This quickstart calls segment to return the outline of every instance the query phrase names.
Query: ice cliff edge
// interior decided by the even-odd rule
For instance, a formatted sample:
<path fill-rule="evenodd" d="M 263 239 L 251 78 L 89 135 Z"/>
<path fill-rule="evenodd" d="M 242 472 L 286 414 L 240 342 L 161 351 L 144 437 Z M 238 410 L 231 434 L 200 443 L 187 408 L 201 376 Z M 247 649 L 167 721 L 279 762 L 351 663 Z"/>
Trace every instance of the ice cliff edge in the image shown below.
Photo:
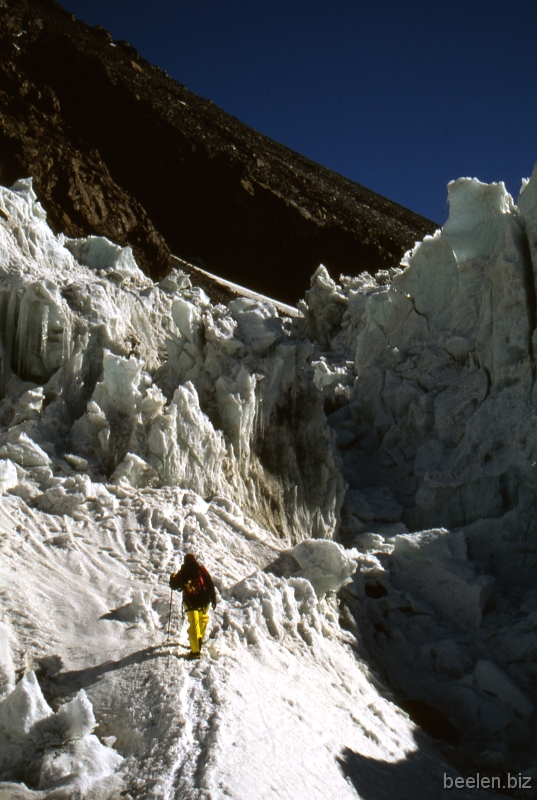
<path fill-rule="evenodd" d="M 535 561 L 534 514 L 536 498 L 535 319 L 535 296 L 537 215 L 536 172 L 523 186 L 517 209 L 503 184 L 485 185 L 474 179 L 461 179 L 449 185 L 450 216 L 445 226 L 407 253 L 400 267 L 377 275 L 377 282 L 367 278 L 341 278 L 341 286 L 326 284 L 326 276 L 318 275 L 314 306 L 307 312 L 311 330 L 326 330 L 330 320 L 340 319 L 328 338 L 324 365 L 334 364 L 333 355 L 339 352 L 353 363 L 345 369 L 341 356 L 339 381 L 325 379 L 324 394 L 335 402 L 346 375 L 348 404 L 343 404 L 330 419 L 341 444 L 343 472 L 352 489 L 347 494 L 347 520 L 353 521 L 353 490 L 366 493 L 375 487 L 386 487 L 401 507 L 389 521 L 403 520 L 411 531 L 434 527 L 463 528 L 475 559 L 493 562 L 495 573 L 531 582 Z M 526 544 L 513 550 L 512 539 Z"/>

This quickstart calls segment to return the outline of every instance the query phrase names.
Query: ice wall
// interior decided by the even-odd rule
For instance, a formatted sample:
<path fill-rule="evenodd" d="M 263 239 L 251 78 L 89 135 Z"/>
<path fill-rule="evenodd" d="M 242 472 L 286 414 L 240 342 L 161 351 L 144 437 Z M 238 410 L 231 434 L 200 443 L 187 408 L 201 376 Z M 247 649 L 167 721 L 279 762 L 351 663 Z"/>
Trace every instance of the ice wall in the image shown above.
<path fill-rule="evenodd" d="M 515 762 L 522 771 L 535 761 L 535 643 L 535 572 L 537 565 L 537 416 L 535 388 L 537 237 L 537 174 L 523 184 L 517 208 L 502 184 L 485 185 L 474 179 L 462 179 L 449 185 L 450 218 L 444 227 L 407 253 L 401 265 L 381 273 L 331 281 L 325 270 L 318 270 L 305 304 L 306 330 L 315 343 L 314 380 L 325 399 L 348 486 L 342 511 L 341 540 L 361 551 L 359 576 L 343 592 L 371 659 L 403 697 L 428 708 L 448 742 L 458 743 L 461 762 L 478 764 L 484 750 L 489 770 L 506 771 Z"/>
<path fill-rule="evenodd" d="M 344 530 L 358 533 L 375 522 L 415 529 L 467 527 L 470 551 L 482 561 L 495 561 L 495 573 L 530 575 L 534 557 L 511 546 L 521 530 L 531 539 L 537 448 L 533 394 L 534 369 L 537 176 L 525 184 L 517 208 L 502 184 L 485 185 L 474 179 L 462 179 L 449 185 L 450 216 L 443 230 L 417 244 L 401 265 L 374 278 L 365 274 L 335 283 L 320 266 L 305 300 L 303 320 L 282 319 L 270 303 L 241 298 L 216 308 L 182 273 L 174 272 L 156 287 L 138 270 L 131 254 L 96 236 L 74 242 L 52 236 L 29 181 L 20 181 L 0 196 L 5 215 L 0 228 L 0 350 L 4 399 L 0 411 L 7 430 L 1 435 L 0 454 L 20 465 L 65 469 L 65 455 L 79 459 L 101 477 L 135 485 L 181 485 L 207 496 L 223 489 L 261 521 L 292 541 L 334 534 L 347 481 Z M 488 521 L 502 519 L 501 531 Z"/>
<path fill-rule="evenodd" d="M 1 416 L 7 430 L 0 436 L 0 454 L 23 467 L 46 467 L 55 475 L 69 475 L 76 464 L 100 479 L 140 486 L 180 485 L 205 495 L 227 494 L 276 533 L 295 543 L 309 537 L 331 537 L 337 526 L 344 488 L 333 440 L 310 362 L 313 349 L 290 319 L 282 319 L 270 303 L 237 298 L 226 307 L 211 307 L 207 296 L 178 271 L 156 286 L 139 271 L 129 248 L 122 249 L 104 239 L 69 240 L 52 234 L 28 179 L 0 192 L 0 308 Z"/>
<path fill-rule="evenodd" d="M 494 563 L 495 572 L 529 582 L 535 563 L 534 511 L 536 504 L 537 420 L 534 389 L 536 305 L 535 301 L 537 177 L 535 173 L 522 191 L 518 209 L 502 184 L 485 185 L 474 179 L 461 179 L 449 185 L 450 216 L 445 226 L 406 254 L 401 266 L 373 277 L 342 278 L 340 287 L 319 279 L 307 300 L 310 335 L 322 329 L 326 347 L 318 370 L 324 396 L 341 407 L 330 417 L 340 445 L 344 474 L 351 487 L 345 506 L 348 528 L 357 532 L 376 515 L 353 510 L 352 492 L 358 490 L 364 495 L 381 488 L 400 504 L 400 514 L 391 518 L 415 531 L 440 526 L 451 528 L 472 526 L 467 535 L 473 556 Z M 525 541 L 525 549 L 511 547 L 515 538 Z M 502 518 L 501 530 L 488 522 Z"/>
<path fill-rule="evenodd" d="M 402 265 L 374 277 L 364 274 L 335 283 L 321 266 L 302 305 L 304 320 L 282 319 L 270 303 L 241 298 L 217 307 L 179 271 L 155 286 L 140 273 L 130 253 L 97 237 L 72 242 L 52 235 L 28 180 L 1 192 L 0 255 L 0 350 L 4 399 L 1 404 L 0 454 L 22 468 L 71 469 L 77 460 L 103 479 L 135 485 L 179 485 L 207 496 L 224 490 L 259 520 L 292 541 L 334 535 L 347 480 L 343 533 L 359 533 L 377 524 L 404 526 L 397 531 L 464 527 L 472 556 L 492 564 L 491 571 L 501 578 L 515 573 L 527 583 L 535 562 L 534 551 L 511 546 L 523 534 L 532 542 L 537 444 L 533 391 L 536 314 L 537 175 L 524 185 L 517 208 L 501 183 L 488 185 L 466 178 L 449 185 L 450 216 L 445 226 L 405 255 Z"/>

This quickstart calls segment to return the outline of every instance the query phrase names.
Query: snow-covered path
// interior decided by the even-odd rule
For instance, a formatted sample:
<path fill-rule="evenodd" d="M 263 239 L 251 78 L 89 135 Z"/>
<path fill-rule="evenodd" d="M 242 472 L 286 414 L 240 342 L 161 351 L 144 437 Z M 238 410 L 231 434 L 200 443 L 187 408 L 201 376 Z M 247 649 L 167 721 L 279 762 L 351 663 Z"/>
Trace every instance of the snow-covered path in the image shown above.
<path fill-rule="evenodd" d="M 210 534 L 197 523 L 197 544 L 218 584 L 222 599 L 213 615 L 204 657 L 199 663 L 185 660 L 187 636 L 175 597 L 170 646 L 165 645 L 169 594 L 166 582 L 177 551 L 163 548 L 160 537 L 174 537 L 164 528 L 194 526 L 203 499 L 171 488 L 160 493 L 144 489 L 118 500 L 113 525 L 102 520 L 104 505 L 76 521 L 34 510 L 29 515 L 18 498 L 2 498 L 1 574 L 4 625 L 10 623 L 12 663 L 36 670 L 43 693 L 54 711 L 84 689 L 93 706 L 99 739 L 125 759 L 108 777 L 104 766 L 72 758 L 67 776 L 59 768 L 47 792 L 29 791 L 20 797 L 76 797 L 75 783 L 91 797 L 113 797 L 119 784 L 134 798 L 165 798 L 169 800 L 248 797 L 265 798 L 389 797 L 397 784 L 397 798 L 439 798 L 444 773 L 456 775 L 424 738 L 416 742 L 416 729 L 406 714 L 377 692 L 365 663 L 357 656 L 354 636 L 340 627 L 333 601 L 319 603 L 304 579 L 282 579 L 260 571 L 278 552 L 267 533 L 252 523 L 225 513 L 226 523 L 210 506 L 204 518 L 211 521 Z M 36 763 L 51 744 L 43 740 L 34 753 Z M 135 556 L 126 542 L 136 539 Z M 355 790 L 361 774 L 363 795 Z"/>

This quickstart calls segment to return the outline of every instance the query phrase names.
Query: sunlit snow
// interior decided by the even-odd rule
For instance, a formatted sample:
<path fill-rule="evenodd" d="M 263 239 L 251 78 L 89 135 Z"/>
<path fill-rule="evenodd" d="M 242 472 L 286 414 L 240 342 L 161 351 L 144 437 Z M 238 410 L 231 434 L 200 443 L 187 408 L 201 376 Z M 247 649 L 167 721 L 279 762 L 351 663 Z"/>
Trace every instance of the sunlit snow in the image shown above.
<path fill-rule="evenodd" d="M 450 186 L 452 214 L 445 228 L 407 254 L 401 268 L 334 282 L 320 266 L 299 315 L 285 318 L 266 298 L 245 297 L 217 307 L 178 270 L 156 286 L 139 271 L 131 252 L 97 237 L 74 241 L 52 233 L 28 179 L 0 191 L 0 492 L 0 798 L 169 798 L 174 800 L 363 798 L 370 800 L 477 796 L 471 788 L 444 791 L 446 778 L 482 773 L 526 775 L 535 748 L 537 594 L 531 583 L 537 561 L 532 518 L 537 444 L 532 388 L 535 299 L 531 258 L 537 250 L 536 175 L 525 186 L 517 209 L 501 184 L 489 187 L 466 178 Z M 175 595 L 168 641 L 169 577 L 186 552 L 193 552 L 212 574 L 219 596 L 201 661 L 187 662 L 186 625 Z M 461 741 L 428 737 L 403 710 L 406 701 L 419 701 L 438 711 Z"/>

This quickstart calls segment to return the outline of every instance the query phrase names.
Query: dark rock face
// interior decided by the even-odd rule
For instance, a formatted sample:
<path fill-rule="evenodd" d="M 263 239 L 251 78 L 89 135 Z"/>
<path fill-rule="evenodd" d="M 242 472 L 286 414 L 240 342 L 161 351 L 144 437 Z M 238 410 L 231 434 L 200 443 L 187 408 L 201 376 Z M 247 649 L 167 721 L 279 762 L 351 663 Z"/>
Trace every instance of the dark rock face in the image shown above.
<path fill-rule="evenodd" d="M 114 42 L 105 29 L 88 27 L 51 0 L 0 0 L 0 182 L 7 185 L 20 177 L 34 175 L 36 190 L 54 227 L 72 237 L 96 233 L 133 247 L 141 268 L 156 279 L 168 272 L 170 252 L 190 262 L 200 261 L 211 272 L 284 301 L 295 303 L 308 287 L 310 275 L 322 261 L 334 275 L 382 269 L 397 263 L 404 251 L 437 227 L 431 222 L 318 165 L 263 136 L 191 92 L 142 59 L 126 42 Z"/>

